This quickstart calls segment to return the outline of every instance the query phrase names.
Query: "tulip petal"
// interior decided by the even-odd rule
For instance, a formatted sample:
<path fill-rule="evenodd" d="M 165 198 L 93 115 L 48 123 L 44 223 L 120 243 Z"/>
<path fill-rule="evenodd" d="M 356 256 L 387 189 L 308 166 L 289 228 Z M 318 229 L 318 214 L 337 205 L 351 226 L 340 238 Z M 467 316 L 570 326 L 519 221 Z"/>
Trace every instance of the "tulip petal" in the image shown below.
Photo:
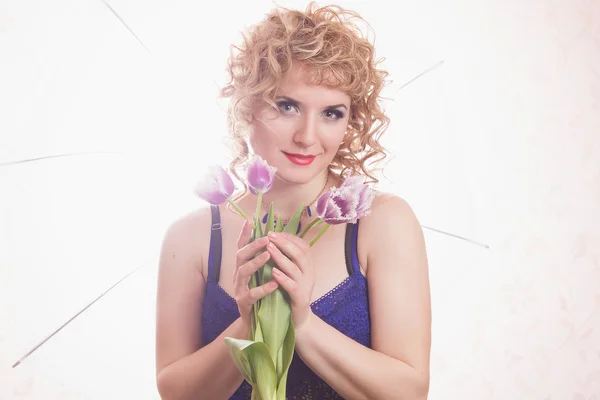
<path fill-rule="evenodd" d="M 211 204 L 216 205 L 223 204 L 233 194 L 234 188 L 234 184 L 232 179 L 226 171 L 221 166 L 215 165 L 211 165 L 203 178 L 198 182 L 194 188 L 194 191 L 197 196 Z"/>
<path fill-rule="evenodd" d="M 228 197 L 233 193 L 234 189 L 234 183 L 232 179 L 228 173 L 221 167 L 216 167 L 213 171 L 215 175 L 219 191 L 224 195 Z"/>
<path fill-rule="evenodd" d="M 320 219 L 329 224 L 356 223 L 357 219 L 368 214 L 374 194 L 369 186 L 365 184 L 360 176 L 351 176 L 345 180 L 339 188 L 333 188 L 324 194 L 318 199 L 316 210 Z"/>
<path fill-rule="evenodd" d="M 264 159 L 257 155 L 253 157 L 247 168 L 247 183 L 250 190 L 255 196 L 259 192 L 266 193 L 272 189 L 276 168 L 269 165 Z"/>
<path fill-rule="evenodd" d="M 331 190 L 330 190 L 321 195 L 317 201 L 316 208 L 317 215 L 322 219 L 322 218 L 325 213 L 327 205 L 332 193 Z"/>
<path fill-rule="evenodd" d="M 360 192 L 359 201 L 356 211 L 359 219 L 360 218 L 370 214 L 371 205 L 373 200 L 375 196 L 375 192 L 372 188 L 367 185 L 364 185 Z"/>

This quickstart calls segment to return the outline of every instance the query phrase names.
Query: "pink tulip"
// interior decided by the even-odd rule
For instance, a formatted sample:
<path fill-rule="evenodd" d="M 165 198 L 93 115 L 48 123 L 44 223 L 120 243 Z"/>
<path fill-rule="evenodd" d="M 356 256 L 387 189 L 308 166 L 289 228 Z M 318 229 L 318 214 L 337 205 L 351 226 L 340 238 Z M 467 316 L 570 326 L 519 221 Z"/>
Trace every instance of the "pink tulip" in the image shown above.
<path fill-rule="evenodd" d="M 208 173 L 199 181 L 194 189 L 195 194 L 209 203 L 215 205 L 224 204 L 230 197 L 234 190 L 234 184 L 232 179 L 226 171 L 220 166 L 214 165 L 208 167 Z"/>
<path fill-rule="evenodd" d="M 272 189 L 276 168 L 269 165 L 264 159 L 259 156 L 254 156 L 247 169 L 247 180 L 248 186 L 251 192 L 256 195 L 259 193 L 266 193 Z"/>

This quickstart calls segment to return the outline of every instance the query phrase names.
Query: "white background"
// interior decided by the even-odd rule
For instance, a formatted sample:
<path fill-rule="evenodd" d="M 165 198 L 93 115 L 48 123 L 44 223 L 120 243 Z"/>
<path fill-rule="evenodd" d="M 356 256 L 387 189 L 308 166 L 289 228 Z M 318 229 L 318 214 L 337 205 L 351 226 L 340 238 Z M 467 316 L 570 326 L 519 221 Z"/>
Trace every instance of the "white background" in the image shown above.
<path fill-rule="evenodd" d="M 433 333 L 431 399 L 600 399 L 600 16 L 598 0 L 515 1 L 477 0 L 383 2 L 371 0 L 338 2 L 361 13 L 375 30 L 377 51 L 393 80 L 386 90 L 386 108 L 393 122 L 384 139 L 394 155 L 387 167 L 383 187 L 404 197 L 413 207 L 425 229 L 430 263 L 434 320 Z M 224 161 L 225 104 L 217 99 L 230 43 L 239 41 L 239 30 L 259 20 L 275 4 L 269 1 L 229 2 L 110 0 L 109 4 L 149 50 L 145 49 L 102 0 L 0 0 L 0 168 L 0 399 L 157 399 L 154 378 L 154 305 L 157 253 L 167 224 L 200 204 L 190 191 L 206 164 Z M 13 370 L 13 363 L 119 279 L 140 265 L 144 265 Z M 88 153 L 16 164 L 10 162 L 53 155 Z M 490 246 L 484 247 L 434 231 L 442 230 Z M 305 2 L 285 2 L 281 5 L 304 8 Z"/>

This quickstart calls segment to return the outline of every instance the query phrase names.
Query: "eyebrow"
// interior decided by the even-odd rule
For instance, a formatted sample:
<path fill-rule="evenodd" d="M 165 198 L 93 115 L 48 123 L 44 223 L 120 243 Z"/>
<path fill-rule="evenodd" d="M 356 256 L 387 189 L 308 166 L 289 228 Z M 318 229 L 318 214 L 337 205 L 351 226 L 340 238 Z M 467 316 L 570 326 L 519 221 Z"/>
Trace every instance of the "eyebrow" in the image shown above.
<path fill-rule="evenodd" d="M 282 99 L 296 104 L 301 105 L 302 103 L 294 99 L 287 96 L 278 96 L 278 99 Z M 340 104 L 330 105 L 323 108 L 326 109 L 337 108 L 342 107 L 347 110 L 347 106 L 345 104 L 341 103 Z"/>

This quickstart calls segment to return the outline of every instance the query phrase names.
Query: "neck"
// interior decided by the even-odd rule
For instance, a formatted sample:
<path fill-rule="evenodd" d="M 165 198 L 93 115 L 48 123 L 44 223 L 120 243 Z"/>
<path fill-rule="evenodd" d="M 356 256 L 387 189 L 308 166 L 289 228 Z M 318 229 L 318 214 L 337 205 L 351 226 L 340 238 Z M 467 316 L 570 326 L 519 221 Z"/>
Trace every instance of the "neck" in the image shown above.
<path fill-rule="evenodd" d="M 302 184 L 289 183 L 280 179 L 276 176 L 272 189 L 267 193 L 263 195 L 263 202 L 264 206 L 262 210 L 263 213 L 268 212 L 268 208 L 273 201 L 275 216 L 280 216 L 285 219 L 289 219 L 296 211 L 302 203 L 305 207 L 310 205 L 314 212 L 313 204 L 319 196 L 326 191 L 325 185 L 329 186 L 331 180 L 327 183 L 328 172 L 324 172 L 309 182 Z M 254 204 L 256 200 L 255 196 L 251 196 Z"/>

